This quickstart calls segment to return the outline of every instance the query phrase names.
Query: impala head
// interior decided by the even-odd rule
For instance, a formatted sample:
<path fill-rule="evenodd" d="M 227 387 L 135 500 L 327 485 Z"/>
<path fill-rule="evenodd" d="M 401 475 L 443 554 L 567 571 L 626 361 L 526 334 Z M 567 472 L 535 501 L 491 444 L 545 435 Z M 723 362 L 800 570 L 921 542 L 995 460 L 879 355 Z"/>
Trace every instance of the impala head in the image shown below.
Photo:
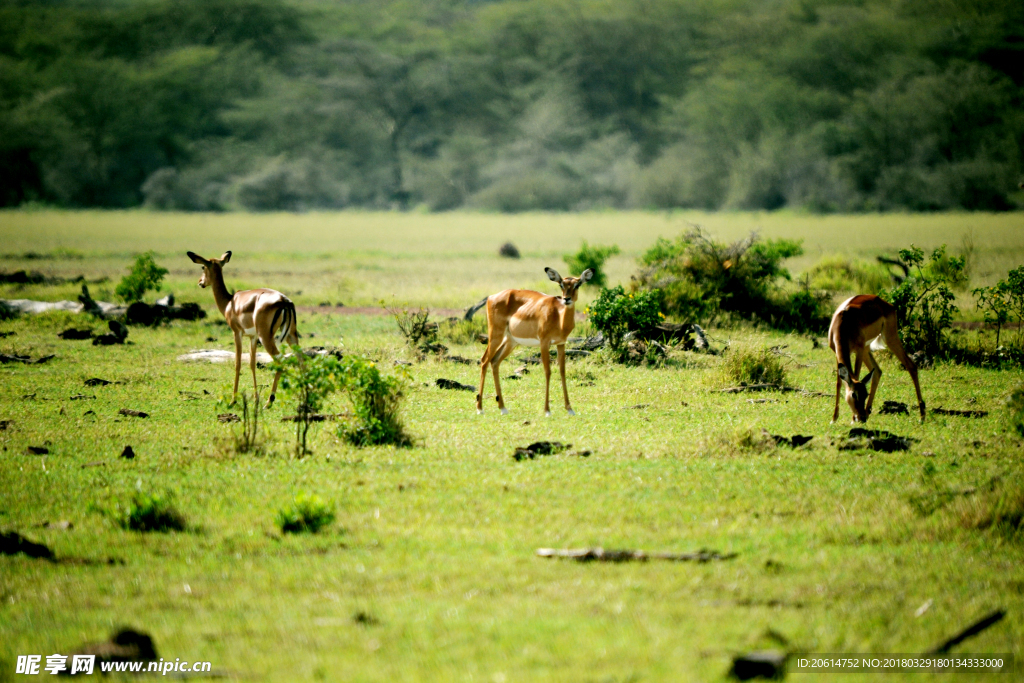
<path fill-rule="evenodd" d="M 874 368 L 862 381 L 854 380 L 845 365 L 841 364 L 838 367 L 838 374 L 845 386 L 846 401 L 853 412 L 855 421 L 866 423 L 869 416 L 865 406 L 869 393 L 868 388 L 875 372 Z"/>
<path fill-rule="evenodd" d="M 227 263 L 230 259 L 232 252 L 230 251 L 225 252 L 219 259 L 206 259 L 198 255 L 190 251 L 186 254 L 193 262 L 203 266 L 203 273 L 198 283 L 200 287 L 205 288 L 213 284 L 214 277 L 221 276 L 221 270 L 223 265 Z"/>
<path fill-rule="evenodd" d="M 572 277 L 562 278 L 558 272 L 550 268 L 544 268 L 550 280 L 559 284 L 562 291 L 561 299 L 566 306 L 572 306 L 578 297 L 578 290 L 581 285 L 592 278 L 593 274 L 592 269 L 587 269 L 578 277 Z"/>

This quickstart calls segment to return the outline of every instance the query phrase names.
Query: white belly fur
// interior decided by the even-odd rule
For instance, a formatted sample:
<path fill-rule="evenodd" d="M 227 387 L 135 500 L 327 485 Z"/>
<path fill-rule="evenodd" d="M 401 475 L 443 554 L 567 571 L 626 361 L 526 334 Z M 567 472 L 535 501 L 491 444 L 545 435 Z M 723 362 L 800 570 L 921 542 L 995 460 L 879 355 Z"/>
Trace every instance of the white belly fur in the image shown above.
<path fill-rule="evenodd" d="M 244 328 L 243 330 L 243 334 L 250 337 L 255 337 L 257 333 L 256 334 L 256 329 L 257 328 L 254 327 L 250 328 Z"/>
<path fill-rule="evenodd" d="M 531 347 L 535 347 L 540 346 L 540 341 L 535 338 L 519 338 L 509 334 L 508 336 L 516 343 L 523 346 Z"/>

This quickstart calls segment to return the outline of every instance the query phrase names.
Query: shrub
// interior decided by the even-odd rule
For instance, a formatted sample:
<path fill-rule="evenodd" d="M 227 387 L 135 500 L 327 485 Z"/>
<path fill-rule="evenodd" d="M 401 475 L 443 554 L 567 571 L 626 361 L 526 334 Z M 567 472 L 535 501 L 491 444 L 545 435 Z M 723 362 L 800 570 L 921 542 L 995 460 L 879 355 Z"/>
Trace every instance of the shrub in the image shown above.
<path fill-rule="evenodd" d="M 439 325 L 435 322 L 429 322 L 429 309 L 421 308 L 413 310 L 388 308 L 381 302 L 382 307 L 392 315 L 400 332 L 407 342 L 418 354 L 435 353 L 443 353 L 448 350 L 438 342 Z"/>
<path fill-rule="evenodd" d="M 771 348 L 761 346 L 755 349 L 739 349 L 731 350 L 726 354 L 722 368 L 727 379 L 740 384 L 767 384 L 784 385 L 786 377 L 786 371 L 781 359 Z"/>
<path fill-rule="evenodd" d="M 154 260 L 154 253 L 150 251 L 138 256 L 129 274 L 124 277 L 115 289 L 115 294 L 127 303 L 141 301 L 146 291 L 157 289 L 163 278 L 169 271 L 157 265 Z"/>
<path fill-rule="evenodd" d="M 499 249 L 499 256 L 506 258 L 517 259 L 522 258 L 519 250 L 511 241 L 503 243 Z"/>
<path fill-rule="evenodd" d="M 1024 385 L 1020 385 L 1009 397 L 1006 404 L 1006 423 L 1010 430 L 1016 433 L 1019 437 L 1024 437 Z"/>
<path fill-rule="evenodd" d="M 890 276 L 884 267 L 880 264 L 851 259 L 842 255 L 825 256 L 805 273 L 803 278 L 809 289 L 826 291 L 833 294 L 838 292 L 853 293 L 876 294 L 890 285 Z"/>
<path fill-rule="evenodd" d="M 896 308 L 902 344 L 909 353 L 923 351 L 931 356 L 947 357 L 953 349 L 947 335 L 952 325 L 953 317 L 958 311 L 951 288 L 959 279 L 965 263 L 963 257 L 948 257 L 944 244 L 931 253 L 926 269 L 924 250 L 913 246 L 899 251 L 899 258 L 911 269 L 908 278 L 888 291 L 879 294 Z"/>
<path fill-rule="evenodd" d="M 470 321 L 462 318 L 449 320 L 441 326 L 441 332 L 446 341 L 455 345 L 463 345 L 477 342 L 479 335 L 486 335 L 488 331 L 486 315 L 475 315 Z"/>
<path fill-rule="evenodd" d="M 175 531 L 181 531 L 186 529 L 186 521 L 184 515 L 175 507 L 173 494 L 166 492 L 162 494 L 153 494 L 140 491 L 134 494 L 131 501 L 125 510 L 119 512 L 116 522 L 123 528 L 143 532 L 156 531 L 160 532 Z"/>
<path fill-rule="evenodd" d="M 597 300 L 586 309 L 590 323 L 604 335 L 613 351 L 618 351 L 622 348 L 623 338 L 628 332 L 649 329 L 659 324 L 664 317 L 660 310 L 661 304 L 661 293 L 658 289 L 627 294 L 621 285 L 611 289 L 603 289 Z"/>
<path fill-rule="evenodd" d="M 984 311 L 986 322 L 995 324 L 997 328 L 996 343 L 998 348 L 1001 327 L 1016 317 L 1017 321 L 1017 345 L 1024 345 L 1024 334 L 1022 334 L 1022 323 L 1024 323 L 1024 265 L 1009 272 L 1007 278 L 990 287 L 977 288 L 972 292 L 978 299 L 977 307 Z"/>
<path fill-rule="evenodd" d="M 404 395 L 404 381 L 395 377 L 383 377 L 373 361 L 357 357 L 346 357 L 340 363 L 340 385 L 346 392 L 352 404 L 355 418 L 355 424 L 342 426 L 338 435 L 357 446 L 382 445 L 411 446 L 413 441 L 405 431 L 400 418 L 401 399 Z"/>
<path fill-rule="evenodd" d="M 562 257 L 572 275 L 579 275 L 588 269 L 592 269 L 591 283 L 599 287 L 604 287 L 606 283 L 606 276 L 603 270 L 604 263 L 610 256 L 620 253 L 619 247 L 615 245 L 605 246 L 591 246 L 584 240 L 579 250 L 574 254 L 567 254 Z"/>
<path fill-rule="evenodd" d="M 664 311 L 685 320 L 700 321 L 715 318 L 720 312 L 748 319 L 758 319 L 785 327 L 793 322 L 788 314 L 789 301 L 779 293 L 778 282 L 791 280 L 790 274 L 782 265 L 783 260 L 803 253 L 801 242 L 791 240 L 762 240 L 755 234 L 732 244 L 714 242 L 700 227 L 695 227 L 671 241 L 661 238 L 640 258 L 641 270 L 633 277 L 640 289 L 664 289 Z"/>
<path fill-rule="evenodd" d="M 320 412 L 326 399 L 337 387 L 339 371 L 338 362 L 335 358 L 328 356 L 305 357 L 298 346 L 293 346 L 291 354 L 281 356 L 272 363 L 271 370 L 282 372 L 281 389 L 295 396 L 296 404 L 296 434 L 295 455 L 300 458 L 312 452 L 307 448 L 307 439 L 313 416 Z"/>
<path fill-rule="evenodd" d="M 299 493 L 290 504 L 278 511 L 276 518 L 276 523 L 283 533 L 316 533 L 322 528 L 333 523 L 336 517 L 333 505 L 328 504 L 315 494 Z"/>

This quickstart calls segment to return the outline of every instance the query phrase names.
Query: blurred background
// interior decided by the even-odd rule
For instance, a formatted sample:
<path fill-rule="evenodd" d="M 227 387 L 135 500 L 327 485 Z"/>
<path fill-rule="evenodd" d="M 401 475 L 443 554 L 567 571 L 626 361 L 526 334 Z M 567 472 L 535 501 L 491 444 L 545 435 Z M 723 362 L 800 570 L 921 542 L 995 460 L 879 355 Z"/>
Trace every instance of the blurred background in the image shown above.
<path fill-rule="evenodd" d="M 1020 184 L 1024 154 L 1024 1 L 1008 0 L 221 0 L 1 1 L 0 6 L 0 206 L 131 207 L 193 211 L 296 211 L 340 208 L 501 211 L 687 208 L 769 210 L 787 207 L 818 212 L 972 210 L 1010 210 L 1024 207 Z"/>

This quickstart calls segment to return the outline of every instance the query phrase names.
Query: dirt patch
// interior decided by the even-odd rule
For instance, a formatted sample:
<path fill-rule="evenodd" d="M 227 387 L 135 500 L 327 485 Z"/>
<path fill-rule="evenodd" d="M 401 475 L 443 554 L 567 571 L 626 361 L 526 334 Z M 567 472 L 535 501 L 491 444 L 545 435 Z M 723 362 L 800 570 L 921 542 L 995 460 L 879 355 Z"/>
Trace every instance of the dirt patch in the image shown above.
<path fill-rule="evenodd" d="M 988 411 L 974 410 L 963 410 L 945 409 L 940 407 L 931 409 L 930 412 L 934 414 L 944 415 L 973 418 L 982 418 L 988 415 Z"/>
<path fill-rule="evenodd" d="M 662 560 L 680 562 L 689 561 L 703 563 L 714 561 L 730 560 L 738 556 L 738 553 L 721 553 L 717 551 L 702 549 L 696 552 L 684 553 L 649 552 L 641 550 L 618 550 L 597 547 L 577 549 L 559 549 L 541 548 L 536 551 L 537 556 L 549 558 L 571 559 L 580 562 L 590 562 L 595 561 L 616 563 L 634 561 Z"/>
<path fill-rule="evenodd" d="M 908 451 L 911 445 L 918 440 L 911 437 L 902 437 L 883 430 L 872 430 L 856 427 L 851 429 L 845 441 L 839 444 L 838 450 L 871 450 L 885 452 Z"/>

